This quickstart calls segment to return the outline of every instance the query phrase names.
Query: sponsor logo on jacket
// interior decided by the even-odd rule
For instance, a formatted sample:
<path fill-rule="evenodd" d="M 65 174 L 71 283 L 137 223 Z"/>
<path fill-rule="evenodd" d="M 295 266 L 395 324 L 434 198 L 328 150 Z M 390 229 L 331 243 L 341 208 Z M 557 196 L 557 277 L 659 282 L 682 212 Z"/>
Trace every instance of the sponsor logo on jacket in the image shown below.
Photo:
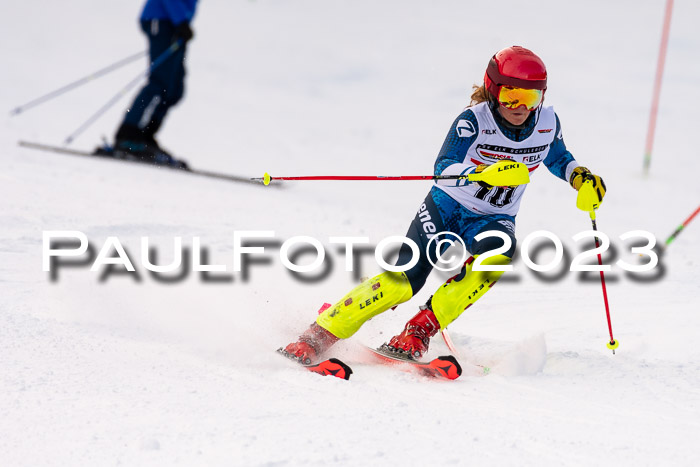
<path fill-rule="evenodd" d="M 466 119 L 462 119 L 457 122 L 456 130 L 459 137 L 469 137 L 473 136 L 476 132 L 476 130 L 473 123 Z"/>
<path fill-rule="evenodd" d="M 527 156 L 523 156 L 522 161 L 524 163 L 534 163 L 540 161 L 542 158 L 542 154 L 536 154 L 538 155 Z"/>
<path fill-rule="evenodd" d="M 513 158 L 512 156 L 503 154 L 499 154 L 482 150 L 478 150 L 479 154 L 484 158 L 488 159 L 501 160 L 512 160 Z"/>

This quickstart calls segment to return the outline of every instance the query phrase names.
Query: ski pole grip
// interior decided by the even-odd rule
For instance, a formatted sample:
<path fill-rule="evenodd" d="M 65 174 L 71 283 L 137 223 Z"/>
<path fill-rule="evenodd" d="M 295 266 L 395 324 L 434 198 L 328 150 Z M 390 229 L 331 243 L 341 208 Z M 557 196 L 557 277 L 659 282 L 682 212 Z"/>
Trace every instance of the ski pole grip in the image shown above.
<path fill-rule="evenodd" d="M 483 181 L 483 182 L 493 186 L 516 186 L 530 183 L 529 172 L 526 165 L 518 162 L 510 161 L 500 161 L 489 166 L 480 173 L 472 173 L 467 175 L 467 179 L 473 182 Z"/>
<path fill-rule="evenodd" d="M 577 199 L 576 204 L 577 208 L 584 211 L 591 212 L 598 208 L 600 204 L 598 197 L 594 188 L 591 180 L 586 180 L 582 185 L 578 191 Z"/>

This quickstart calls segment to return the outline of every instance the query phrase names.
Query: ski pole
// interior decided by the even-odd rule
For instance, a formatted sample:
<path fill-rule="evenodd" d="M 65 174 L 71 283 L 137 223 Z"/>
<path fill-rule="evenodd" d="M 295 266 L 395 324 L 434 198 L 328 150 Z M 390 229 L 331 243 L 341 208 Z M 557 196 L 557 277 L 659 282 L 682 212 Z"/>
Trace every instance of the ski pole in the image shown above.
<path fill-rule="evenodd" d="M 677 227 L 675 231 L 666 239 L 665 243 L 665 247 L 668 247 L 670 244 L 680 233 L 693 219 L 700 211 L 700 205 L 681 225 Z"/>
<path fill-rule="evenodd" d="M 172 42 L 170 47 L 152 62 L 148 68 L 137 76 L 115 95 L 104 105 L 89 118 L 77 129 L 64 140 L 64 145 L 68 145 L 104 113 L 111 107 L 132 88 L 138 84 L 143 79 L 149 76 L 151 72 L 161 65 L 162 63 L 181 47 L 182 41 Z"/>
<path fill-rule="evenodd" d="M 84 84 L 107 74 L 146 55 L 148 51 L 144 50 L 116 62 L 55 90 L 43 95 L 15 108 L 10 111 L 11 116 L 17 115 L 29 109 L 39 105 L 63 94 Z"/>
<path fill-rule="evenodd" d="M 509 161 L 502 161 L 491 165 L 479 173 L 473 173 L 462 175 L 429 175 L 407 176 L 294 176 L 274 177 L 266 173 L 260 178 L 253 178 L 252 180 L 261 182 L 268 186 L 272 180 L 349 180 L 355 181 L 362 180 L 384 181 L 391 180 L 467 180 L 473 182 L 481 181 L 493 186 L 515 186 L 529 183 L 529 172 L 526 165 L 521 163 Z"/>
<path fill-rule="evenodd" d="M 600 252 L 597 255 L 599 267 L 601 265 L 600 275 L 603 295 L 606 313 L 608 327 L 610 336 L 610 340 L 607 344 L 607 347 L 612 350 L 613 354 L 615 354 L 615 349 L 619 346 L 619 342 L 614 339 L 613 334 L 609 306 L 606 288 L 604 273 L 602 269 L 602 258 Z M 590 211 L 589 214 L 591 219 L 593 231 L 597 231 L 595 211 Z M 600 247 L 597 235 L 594 239 L 596 248 Z"/>
<path fill-rule="evenodd" d="M 582 210 L 589 212 L 593 230 L 597 232 L 597 227 L 595 211 L 598 207 L 600 202 L 591 180 L 587 180 L 580 188 L 577 199 L 577 207 Z M 610 338 L 607 346 L 615 355 L 615 349 L 619 346 L 619 342 L 614 339 L 613 334 L 608 299 L 605 281 L 604 273 L 602 269 L 602 257 L 600 253 L 597 254 L 599 267 L 601 265 L 600 275 L 603 295 Z M 595 246 L 599 248 L 598 236 L 594 236 Z"/>

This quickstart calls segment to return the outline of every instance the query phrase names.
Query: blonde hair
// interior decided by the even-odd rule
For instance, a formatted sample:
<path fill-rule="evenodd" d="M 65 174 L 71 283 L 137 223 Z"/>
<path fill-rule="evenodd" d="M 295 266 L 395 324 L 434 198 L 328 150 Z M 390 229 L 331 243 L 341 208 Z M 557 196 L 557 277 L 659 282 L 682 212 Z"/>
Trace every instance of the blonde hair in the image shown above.
<path fill-rule="evenodd" d="M 489 101 L 489 94 L 484 85 L 476 85 L 476 84 L 472 86 L 473 92 L 471 95 L 471 101 L 469 107 L 485 102 Z"/>

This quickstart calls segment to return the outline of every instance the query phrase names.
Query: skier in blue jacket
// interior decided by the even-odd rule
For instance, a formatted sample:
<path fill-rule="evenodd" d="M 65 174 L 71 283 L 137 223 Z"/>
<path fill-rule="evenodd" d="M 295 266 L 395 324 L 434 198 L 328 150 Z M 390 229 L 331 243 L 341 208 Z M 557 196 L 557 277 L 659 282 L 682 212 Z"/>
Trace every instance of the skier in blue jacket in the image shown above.
<path fill-rule="evenodd" d="M 190 24 L 195 13 L 197 0 L 147 0 L 140 18 L 141 27 L 149 41 L 150 63 L 154 62 L 172 46 L 176 49 L 161 63 L 151 71 L 148 82 L 138 94 L 117 131 L 112 155 L 122 158 L 139 160 L 156 164 L 187 168 L 186 163 L 175 159 L 158 145 L 155 136 L 170 108 L 179 102 L 184 93 L 186 43 L 194 37 Z"/>
<path fill-rule="evenodd" d="M 441 180 L 431 189 L 405 234 L 419 247 L 419 260 L 403 273 L 387 271 L 365 281 L 319 315 L 310 327 L 281 351 L 289 357 L 305 363 L 313 362 L 339 339 L 349 338 L 369 319 L 410 299 L 423 287 L 437 259 L 434 252 L 427 253 L 430 242 L 437 232 L 448 232 L 464 240 L 467 250 L 472 254 L 458 274 L 439 287 L 415 316 L 406 323 L 403 331 L 390 339 L 382 349 L 407 358 L 418 358 L 428 351 L 430 339 L 456 319 L 492 288 L 512 259 L 515 249 L 515 218 L 526 186 L 494 186 L 466 180 Z M 435 163 L 435 175 L 463 175 L 480 172 L 498 161 L 509 160 L 525 164 L 531 174 L 543 165 L 555 176 L 570 183 L 578 191 L 586 180 L 590 180 L 597 191 L 598 202 L 602 202 L 606 189 L 603 179 L 578 163 L 565 146 L 559 119 L 552 107 L 543 105 L 547 84 L 547 72 L 543 61 L 530 50 L 513 45 L 498 52 L 489 61 L 482 86 L 475 86 L 470 105 L 454 120 Z M 479 270 L 474 268 L 476 258 L 504 245 L 499 237 L 489 237 L 476 241 L 475 237 L 486 231 L 496 231 L 509 240 L 507 250 L 479 258 L 483 266 L 498 266 L 497 270 Z M 403 244 L 396 265 L 408 265 L 414 255 L 410 247 Z"/>

